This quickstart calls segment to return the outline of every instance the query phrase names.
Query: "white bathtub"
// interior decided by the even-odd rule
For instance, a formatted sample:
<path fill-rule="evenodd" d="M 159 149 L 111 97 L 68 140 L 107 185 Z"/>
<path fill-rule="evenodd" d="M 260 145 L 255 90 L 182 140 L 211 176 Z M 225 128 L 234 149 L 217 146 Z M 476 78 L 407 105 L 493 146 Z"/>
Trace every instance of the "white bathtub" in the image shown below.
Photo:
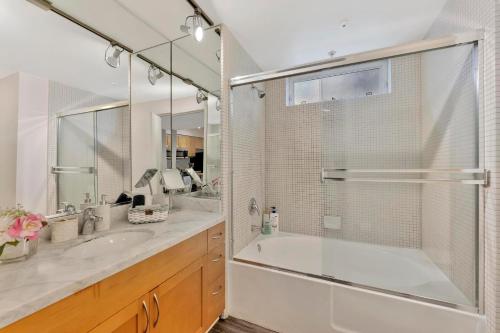
<path fill-rule="evenodd" d="M 283 233 L 278 233 L 271 236 L 260 236 L 234 257 L 229 266 L 229 314 L 277 331 L 287 333 L 375 332 L 392 333 L 450 332 L 459 333 L 480 333 L 484 331 L 484 320 L 482 316 L 368 290 L 356 288 L 310 276 L 331 276 L 336 279 L 428 298 L 438 298 L 446 302 L 467 304 L 468 300 L 420 250 L 377 246 L 346 241 Z M 266 267 L 275 267 L 304 274 L 294 274 Z M 247 263 L 255 263 L 266 266 L 262 267 Z"/>

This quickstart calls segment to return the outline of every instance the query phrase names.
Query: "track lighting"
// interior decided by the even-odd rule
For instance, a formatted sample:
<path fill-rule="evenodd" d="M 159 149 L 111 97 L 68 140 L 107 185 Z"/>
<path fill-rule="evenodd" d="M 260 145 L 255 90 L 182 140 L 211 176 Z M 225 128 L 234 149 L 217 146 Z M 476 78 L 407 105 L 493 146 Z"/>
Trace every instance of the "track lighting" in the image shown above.
<path fill-rule="evenodd" d="M 208 100 L 208 96 L 203 90 L 199 89 L 198 90 L 196 94 L 196 100 L 198 104 L 200 104 L 204 101 L 206 101 Z"/>
<path fill-rule="evenodd" d="M 201 16 L 200 10 L 197 7 L 194 12 L 194 15 L 187 16 L 184 24 L 180 26 L 180 30 L 184 33 L 192 34 L 197 41 L 200 42 L 202 41 L 204 36 L 203 23 L 203 19 Z"/>
<path fill-rule="evenodd" d="M 119 68 L 120 66 L 120 56 L 124 49 L 115 44 L 110 43 L 105 52 L 105 60 L 108 65 L 113 68 Z"/>
<path fill-rule="evenodd" d="M 153 85 L 154 86 L 156 84 L 157 80 L 163 77 L 164 75 L 164 73 L 157 67 L 151 64 L 149 68 L 148 69 L 148 79 L 152 86 Z"/>

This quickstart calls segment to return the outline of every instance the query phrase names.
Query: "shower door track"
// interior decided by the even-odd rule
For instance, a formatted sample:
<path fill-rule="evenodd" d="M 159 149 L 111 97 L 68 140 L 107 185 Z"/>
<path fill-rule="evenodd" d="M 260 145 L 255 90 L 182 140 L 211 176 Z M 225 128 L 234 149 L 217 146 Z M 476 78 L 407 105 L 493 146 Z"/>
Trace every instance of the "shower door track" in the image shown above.
<path fill-rule="evenodd" d="M 406 55 L 445 48 L 453 46 L 480 42 L 484 38 L 484 34 L 482 30 L 476 30 L 476 31 L 454 34 L 445 37 L 423 40 L 375 50 L 343 56 L 321 61 L 309 63 L 284 69 L 272 70 L 259 73 L 235 77 L 231 78 L 229 82 L 231 88 L 239 86 L 298 75 L 316 72 L 328 69 L 349 65 L 393 57 Z"/>
<path fill-rule="evenodd" d="M 293 270 L 276 266 L 265 264 L 258 262 L 233 257 L 232 260 L 236 262 L 260 267 L 286 273 L 297 275 L 304 277 L 311 278 L 351 287 L 358 288 L 364 290 L 395 296 L 410 300 L 422 302 L 445 307 L 472 313 L 479 313 L 478 307 L 470 306 L 461 304 L 457 304 L 425 297 L 387 289 L 375 287 L 344 280 L 338 279 L 333 276 L 308 273 Z"/>

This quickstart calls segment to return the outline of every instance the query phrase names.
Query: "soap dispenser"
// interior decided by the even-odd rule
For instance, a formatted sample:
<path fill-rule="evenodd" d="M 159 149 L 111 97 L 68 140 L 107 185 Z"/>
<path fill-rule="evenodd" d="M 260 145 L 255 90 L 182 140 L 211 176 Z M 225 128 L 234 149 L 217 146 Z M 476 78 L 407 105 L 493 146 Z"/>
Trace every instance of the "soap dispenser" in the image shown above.
<path fill-rule="evenodd" d="M 95 225 L 95 230 L 98 231 L 105 231 L 110 229 L 111 217 L 111 208 L 109 204 L 107 203 L 105 194 L 101 194 L 101 199 L 99 203 L 100 204 L 95 207 L 95 215 L 100 218 L 97 221 Z"/>

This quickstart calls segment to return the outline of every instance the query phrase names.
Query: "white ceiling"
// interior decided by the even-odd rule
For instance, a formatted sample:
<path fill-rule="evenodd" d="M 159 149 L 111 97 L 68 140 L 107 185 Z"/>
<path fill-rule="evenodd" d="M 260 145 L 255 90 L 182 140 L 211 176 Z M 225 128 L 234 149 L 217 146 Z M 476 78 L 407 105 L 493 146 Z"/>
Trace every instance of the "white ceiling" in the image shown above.
<path fill-rule="evenodd" d="M 405 42 L 422 39 L 445 4 L 446 0 L 295 0 L 261 0 L 245 1 L 223 0 L 197 0 L 199 4 L 209 16 L 217 22 L 226 24 L 241 44 L 263 70 L 283 68 L 328 58 L 328 52 L 333 49 L 337 52 L 337 56 L 390 46 Z M 347 22 L 347 28 L 341 28 L 342 22 Z"/>

